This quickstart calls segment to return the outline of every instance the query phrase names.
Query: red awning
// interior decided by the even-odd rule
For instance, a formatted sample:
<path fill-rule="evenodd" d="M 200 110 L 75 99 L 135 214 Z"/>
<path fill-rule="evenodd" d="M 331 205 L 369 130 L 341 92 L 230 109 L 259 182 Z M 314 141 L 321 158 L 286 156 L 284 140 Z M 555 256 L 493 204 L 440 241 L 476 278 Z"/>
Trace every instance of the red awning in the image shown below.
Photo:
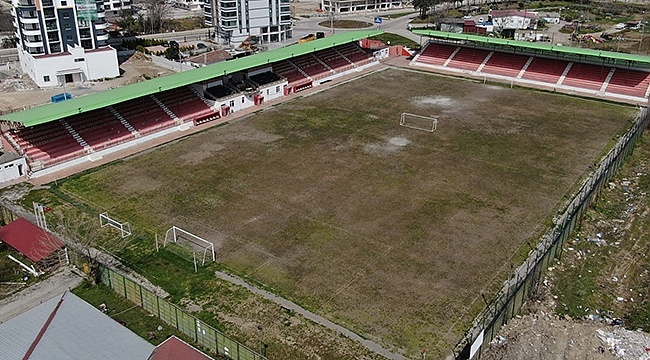
<path fill-rule="evenodd" d="M 24 255 L 33 262 L 38 262 L 64 246 L 64 244 L 55 237 L 22 218 L 20 218 L 5 226 L 0 229 L 0 239 L 14 249 Z"/>

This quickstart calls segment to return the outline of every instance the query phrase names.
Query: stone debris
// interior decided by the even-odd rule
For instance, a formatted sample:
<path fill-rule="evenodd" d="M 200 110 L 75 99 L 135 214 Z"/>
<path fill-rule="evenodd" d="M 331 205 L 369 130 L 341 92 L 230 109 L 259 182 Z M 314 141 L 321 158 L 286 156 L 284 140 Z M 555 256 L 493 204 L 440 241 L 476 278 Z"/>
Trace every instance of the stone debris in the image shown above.
<path fill-rule="evenodd" d="M 609 332 L 599 329 L 596 330 L 596 336 L 600 339 L 603 344 L 603 347 L 617 358 L 619 359 L 650 360 L 650 339 L 647 334 L 639 331 L 632 331 L 618 328 L 611 332 Z"/>

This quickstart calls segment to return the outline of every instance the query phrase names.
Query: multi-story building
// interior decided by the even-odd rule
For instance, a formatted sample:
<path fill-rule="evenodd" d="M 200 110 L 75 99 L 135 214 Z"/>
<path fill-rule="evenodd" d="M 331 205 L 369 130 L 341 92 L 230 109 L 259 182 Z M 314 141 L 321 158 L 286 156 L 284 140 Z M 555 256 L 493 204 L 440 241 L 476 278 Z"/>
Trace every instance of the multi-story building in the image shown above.
<path fill-rule="evenodd" d="M 131 0 L 106 0 L 103 2 L 104 6 L 104 10 L 106 17 L 111 19 L 119 17 L 120 11 L 123 10 L 127 10 L 131 9 Z"/>
<path fill-rule="evenodd" d="M 386 10 L 404 8 L 407 2 L 406 0 L 321 0 L 321 9 L 326 12 L 335 14 L 352 12 Z"/>
<path fill-rule="evenodd" d="M 66 82 L 78 82 L 119 76 L 119 70 L 116 50 L 107 45 L 108 35 L 106 29 L 109 24 L 105 21 L 104 0 L 12 0 L 12 12 L 20 64 L 23 70 L 41 87 L 56 86 Z"/>
<path fill-rule="evenodd" d="M 204 8 L 205 24 L 215 28 L 215 36 L 221 43 L 238 45 L 250 36 L 256 36 L 263 42 L 277 42 L 286 40 L 292 37 L 292 24 L 290 0 L 205 0 Z"/>

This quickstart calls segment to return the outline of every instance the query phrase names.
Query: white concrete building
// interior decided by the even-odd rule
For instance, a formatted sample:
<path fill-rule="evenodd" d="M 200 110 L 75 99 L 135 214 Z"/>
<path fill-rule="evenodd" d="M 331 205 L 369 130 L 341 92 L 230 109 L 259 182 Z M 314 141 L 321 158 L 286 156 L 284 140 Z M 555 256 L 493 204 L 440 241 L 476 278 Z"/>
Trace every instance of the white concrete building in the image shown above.
<path fill-rule="evenodd" d="M 194 11 L 196 10 L 200 10 L 203 6 L 204 4 L 204 0 L 174 0 L 174 5 L 180 8 L 186 9 Z"/>
<path fill-rule="evenodd" d="M 556 12 L 536 12 L 538 16 L 538 18 L 543 20 L 547 23 L 552 24 L 559 24 L 560 22 L 560 13 Z"/>
<path fill-rule="evenodd" d="M 370 11 L 382 10 L 399 9 L 404 8 L 408 2 L 404 0 L 321 0 L 321 7 L 325 12 L 340 13 Z"/>
<path fill-rule="evenodd" d="M 534 12 L 523 10 L 491 10 L 490 13 L 495 30 L 500 31 L 506 30 L 529 29 L 535 29 L 537 25 L 538 15 Z"/>
<path fill-rule="evenodd" d="M 290 0 L 205 0 L 204 7 L 205 24 L 214 27 L 216 39 L 222 43 L 237 46 L 250 36 L 256 36 L 263 42 L 276 42 L 283 41 L 292 37 L 292 26 Z"/>
<path fill-rule="evenodd" d="M 3 183 L 26 177 L 27 173 L 27 166 L 25 158 L 16 154 L 10 152 L 6 152 L 2 149 L 0 149 L 0 184 Z"/>
<path fill-rule="evenodd" d="M 106 30 L 108 24 L 105 19 L 105 0 L 12 0 L 12 13 L 14 20 L 15 35 L 18 40 L 17 48 L 21 67 L 40 87 L 57 86 L 64 83 L 99 79 L 119 76 L 119 68 L 117 64 L 117 54 L 115 50 L 107 46 L 108 34 Z M 118 1 L 121 5 L 127 3 Z"/>

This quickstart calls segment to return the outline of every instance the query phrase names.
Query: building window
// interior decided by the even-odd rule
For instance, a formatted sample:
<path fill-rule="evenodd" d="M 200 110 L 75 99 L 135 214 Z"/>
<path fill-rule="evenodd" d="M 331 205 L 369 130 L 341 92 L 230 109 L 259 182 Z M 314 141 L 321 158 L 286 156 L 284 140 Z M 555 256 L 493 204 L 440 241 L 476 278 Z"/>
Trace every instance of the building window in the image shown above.
<path fill-rule="evenodd" d="M 63 19 L 68 19 L 70 18 L 70 14 L 68 12 L 64 12 L 63 15 Z"/>
<path fill-rule="evenodd" d="M 266 94 L 269 95 L 270 93 L 270 89 L 266 89 Z"/>
<path fill-rule="evenodd" d="M 43 81 L 46 82 L 50 82 L 50 76 L 43 76 Z"/>
<path fill-rule="evenodd" d="M 83 62 L 86 60 L 83 58 L 76 58 L 75 57 L 74 62 Z"/>
<path fill-rule="evenodd" d="M 71 35 L 67 35 L 67 41 L 73 41 L 73 37 Z"/>
<path fill-rule="evenodd" d="M 234 100 L 231 100 L 230 103 L 230 107 L 234 107 L 235 103 L 234 104 Z"/>
<path fill-rule="evenodd" d="M 275 93 L 276 91 L 276 93 L 280 91 L 280 86 L 276 86 Z"/>
<path fill-rule="evenodd" d="M 69 24 L 65 24 L 64 29 L 67 31 L 71 31 L 71 25 Z"/>
<path fill-rule="evenodd" d="M 241 100 L 242 104 L 245 103 L 245 97 L 242 97 Z"/>
<path fill-rule="evenodd" d="M 67 6 L 67 1 L 61 1 L 61 6 Z"/>

